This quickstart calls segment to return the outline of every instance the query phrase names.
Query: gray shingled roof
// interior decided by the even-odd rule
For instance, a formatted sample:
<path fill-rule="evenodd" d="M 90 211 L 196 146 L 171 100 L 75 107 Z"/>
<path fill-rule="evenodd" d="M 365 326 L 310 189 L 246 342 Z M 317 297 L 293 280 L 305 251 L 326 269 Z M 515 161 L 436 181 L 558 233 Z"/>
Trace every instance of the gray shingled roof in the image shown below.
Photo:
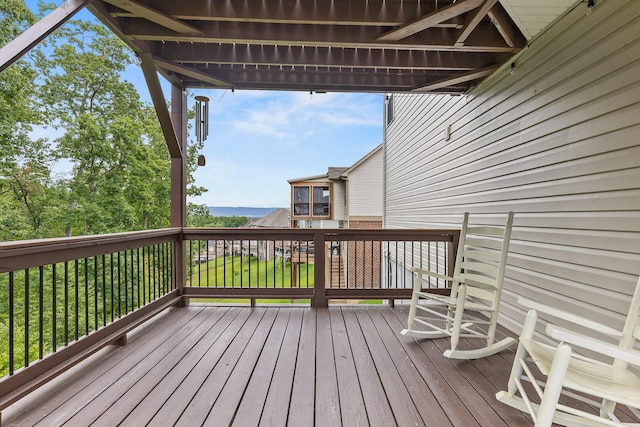
<path fill-rule="evenodd" d="M 289 209 L 283 208 L 279 208 L 264 217 L 253 220 L 248 224 L 248 227 L 253 228 L 290 228 L 289 215 Z"/>

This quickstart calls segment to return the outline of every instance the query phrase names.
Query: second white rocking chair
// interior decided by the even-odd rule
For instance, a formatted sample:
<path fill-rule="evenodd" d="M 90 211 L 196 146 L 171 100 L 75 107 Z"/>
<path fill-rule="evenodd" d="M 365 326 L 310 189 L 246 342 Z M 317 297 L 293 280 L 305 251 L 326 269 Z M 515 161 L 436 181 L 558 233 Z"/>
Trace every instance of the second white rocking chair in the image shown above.
<path fill-rule="evenodd" d="M 475 359 L 488 356 L 503 350 L 516 341 L 509 337 L 499 341 L 495 340 L 498 312 L 513 220 L 513 212 L 509 212 L 505 227 L 493 226 L 468 226 L 469 214 L 465 213 L 460 237 L 453 277 L 447 276 L 417 268 L 411 268 L 415 274 L 412 298 L 408 319 L 408 327 L 400 332 L 404 335 L 419 338 L 433 339 L 447 336 L 451 337 L 451 348 L 443 353 L 446 357 L 458 359 Z M 451 292 L 449 296 L 438 295 L 422 290 L 424 275 L 451 281 Z M 461 338 L 471 338 L 483 340 L 482 347 L 469 350 L 464 350 L 457 348 Z"/>
<path fill-rule="evenodd" d="M 536 427 L 549 427 L 554 423 L 565 426 L 640 426 L 640 352 L 633 346 L 640 338 L 640 282 L 639 278 L 630 306 L 627 318 L 622 331 L 617 330 L 585 318 L 529 300 L 519 299 L 519 303 L 531 309 L 527 315 L 514 361 L 507 389 L 496 394 L 498 400 L 530 414 Z M 538 313 L 549 315 L 593 332 L 593 336 L 584 335 L 548 323 L 545 332 L 557 343 L 551 344 L 533 339 Z M 619 420 L 619 414 L 614 413 L 617 404 L 625 405 L 637 420 L 628 422 Z M 581 407 L 561 401 L 562 396 L 567 396 L 587 404 Z M 600 339 L 595 336 L 608 336 L 619 341 L 617 345 Z M 586 350 L 597 357 L 593 358 L 578 354 Z M 529 359 L 534 362 L 535 368 L 528 363 Z"/>

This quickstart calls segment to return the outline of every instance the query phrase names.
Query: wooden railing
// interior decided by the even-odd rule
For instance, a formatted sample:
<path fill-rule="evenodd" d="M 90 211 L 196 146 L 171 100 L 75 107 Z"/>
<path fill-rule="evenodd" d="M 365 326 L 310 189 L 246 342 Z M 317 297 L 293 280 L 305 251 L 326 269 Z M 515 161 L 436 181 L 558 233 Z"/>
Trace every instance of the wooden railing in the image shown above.
<path fill-rule="evenodd" d="M 410 266 L 428 267 L 443 273 L 450 273 L 460 231 L 440 230 L 213 229 L 173 228 L 160 230 L 93 236 L 0 243 L 0 411 L 17 400 L 109 344 L 126 344 L 126 333 L 172 305 L 181 305 L 193 298 L 250 300 L 254 305 L 257 299 L 307 301 L 313 306 L 324 307 L 331 300 L 390 300 L 411 298 L 412 277 L 408 270 Z M 423 284 L 436 292 L 447 293 L 448 284 L 441 281 Z"/>
<path fill-rule="evenodd" d="M 0 378 L 0 410 L 68 369 L 110 343 L 126 343 L 126 333 L 168 307 L 182 301 L 175 276 L 176 249 L 181 237 L 181 230 L 177 228 L 164 230 L 59 239 L 49 239 L 0 243 Z"/>
<path fill-rule="evenodd" d="M 408 268 L 412 266 L 428 267 L 441 273 L 451 274 L 459 231 L 455 230 L 363 230 L 341 229 L 298 229 L 276 230 L 254 229 L 184 229 L 183 236 L 186 241 L 186 255 L 187 263 L 184 296 L 188 298 L 238 298 L 251 300 L 253 304 L 257 299 L 310 300 L 313 306 L 326 306 L 329 300 L 359 300 L 368 299 L 389 300 L 410 298 L 412 281 Z M 448 283 L 435 281 L 424 285 L 437 292 L 447 292 Z"/>

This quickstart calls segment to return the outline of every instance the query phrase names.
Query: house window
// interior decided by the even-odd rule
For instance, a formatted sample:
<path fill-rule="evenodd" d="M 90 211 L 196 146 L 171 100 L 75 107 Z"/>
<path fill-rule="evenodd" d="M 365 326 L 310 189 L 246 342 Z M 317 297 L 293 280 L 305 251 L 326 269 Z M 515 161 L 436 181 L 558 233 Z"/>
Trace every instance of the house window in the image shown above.
<path fill-rule="evenodd" d="M 394 117 L 393 98 L 393 94 L 389 95 L 387 95 L 386 100 L 386 124 L 388 125 L 393 121 Z"/>
<path fill-rule="evenodd" d="M 330 205 L 331 201 L 330 185 L 311 185 L 299 185 L 293 186 L 292 196 L 293 200 L 292 207 L 294 217 L 307 217 L 312 218 L 319 217 L 326 218 L 330 217 L 331 211 Z"/>
<path fill-rule="evenodd" d="M 309 207 L 310 200 L 309 195 L 309 186 L 295 186 L 293 189 L 293 197 L 294 201 L 293 206 L 294 216 L 308 216 L 310 212 Z"/>
<path fill-rule="evenodd" d="M 330 195 L 328 186 L 313 186 L 313 216 L 329 216 L 330 212 L 329 207 Z"/>

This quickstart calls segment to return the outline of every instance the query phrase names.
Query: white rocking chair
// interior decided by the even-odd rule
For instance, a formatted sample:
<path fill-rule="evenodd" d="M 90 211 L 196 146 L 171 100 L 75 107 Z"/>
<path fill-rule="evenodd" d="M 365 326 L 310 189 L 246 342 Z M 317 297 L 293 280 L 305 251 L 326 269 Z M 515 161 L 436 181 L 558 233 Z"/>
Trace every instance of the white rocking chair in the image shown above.
<path fill-rule="evenodd" d="M 513 212 L 509 212 L 505 227 L 493 226 L 480 226 L 476 227 L 468 225 L 469 214 L 465 214 L 462 226 L 453 277 L 417 268 L 411 269 L 415 274 L 412 298 L 408 319 L 408 327 L 400 332 L 406 336 L 431 339 L 449 336 L 451 340 L 451 348 L 443 353 L 446 357 L 458 359 L 475 359 L 495 354 L 516 342 L 512 337 L 495 342 L 495 336 L 500 299 L 513 220 Z M 449 296 L 438 295 L 422 290 L 424 275 L 451 281 L 451 292 Z M 472 338 L 482 340 L 483 344 L 481 348 L 462 350 L 457 347 L 461 338 Z"/>
<path fill-rule="evenodd" d="M 496 394 L 498 400 L 530 414 L 536 427 L 547 427 L 554 423 L 567 426 L 640 426 L 640 351 L 634 348 L 634 342 L 640 338 L 640 282 L 639 278 L 624 327 L 621 332 L 588 319 L 566 313 L 528 300 L 520 299 L 521 304 L 531 309 L 527 315 L 506 391 L 501 391 Z M 538 311 L 619 340 L 617 345 L 564 329 L 552 324 L 546 326 L 546 334 L 560 343 L 552 345 L 535 341 L 533 337 Z M 616 404 L 626 405 L 638 421 L 622 423 L 614 413 Z M 564 395 L 586 403 L 585 407 L 563 404 L 559 399 Z M 587 350 L 598 357 L 594 359 L 575 353 L 574 348 Z M 530 381 L 529 394 L 536 396 L 539 403 L 532 402 L 522 381 Z M 539 371 L 537 379 L 527 362 L 530 357 Z M 591 407 L 597 408 L 589 411 Z"/>

